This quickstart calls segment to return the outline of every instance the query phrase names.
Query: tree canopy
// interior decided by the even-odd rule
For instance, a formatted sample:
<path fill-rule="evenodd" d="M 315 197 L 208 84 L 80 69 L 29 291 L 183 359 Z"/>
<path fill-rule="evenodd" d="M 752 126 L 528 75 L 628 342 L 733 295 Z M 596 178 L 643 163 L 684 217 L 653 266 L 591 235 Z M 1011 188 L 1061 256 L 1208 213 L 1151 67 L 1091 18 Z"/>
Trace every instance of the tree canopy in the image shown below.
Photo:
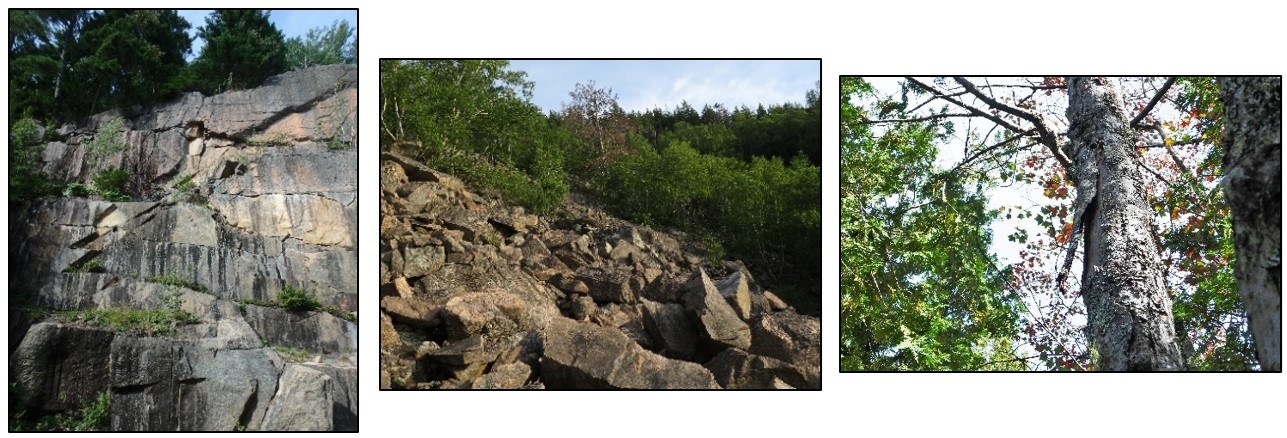
<path fill-rule="evenodd" d="M 172 96 L 186 87 L 184 56 L 190 52 L 191 40 L 186 33 L 190 25 L 173 11 L 153 10 L 118 10 L 96 11 L 74 10 L 10 10 L 10 121 L 22 116 L 41 118 L 80 116 L 114 107 L 151 103 Z"/>
<path fill-rule="evenodd" d="M 304 37 L 296 36 L 286 40 L 286 58 L 289 70 L 295 70 L 318 65 L 341 64 L 356 64 L 356 40 L 353 36 L 353 30 L 347 21 L 337 20 L 330 25 L 310 29 Z"/>
<path fill-rule="evenodd" d="M 1075 249 L 1079 264 L 1086 249 L 1079 237 L 1078 175 L 1072 172 L 1077 147 L 1067 144 L 1069 85 L 1063 78 L 908 78 L 897 82 L 883 78 L 879 89 L 863 78 L 842 79 L 841 210 L 842 370 L 899 369 L 1095 369 L 1099 353 L 1086 336 L 1087 308 L 1077 284 L 1084 281 L 1079 269 L 1070 269 L 1063 261 Z M 1126 135 L 1143 176 L 1129 187 L 1146 195 L 1144 207 L 1150 212 L 1145 235 L 1155 236 L 1164 286 L 1184 370 L 1246 370 L 1258 368 L 1244 310 L 1232 272 L 1233 248 L 1229 224 L 1230 211 L 1219 186 L 1223 112 L 1213 78 L 1122 78 L 1121 95 L 1131 131 Z M 995 256 L 1001 246 L 1008 248 L 1004 265 Z"/>
<path fill-rule="evenodd" d="M 205 40 L 205 44 L 192 65 L 198 79 L 198 88 L 209 94 L 254 87 L 267 78 L 287 71 L 286 44 L 282 33 L 269 19 L 267 10 L 217 10 L 207 17 L 205 25 L 198 29 L 198 36 Z"/>

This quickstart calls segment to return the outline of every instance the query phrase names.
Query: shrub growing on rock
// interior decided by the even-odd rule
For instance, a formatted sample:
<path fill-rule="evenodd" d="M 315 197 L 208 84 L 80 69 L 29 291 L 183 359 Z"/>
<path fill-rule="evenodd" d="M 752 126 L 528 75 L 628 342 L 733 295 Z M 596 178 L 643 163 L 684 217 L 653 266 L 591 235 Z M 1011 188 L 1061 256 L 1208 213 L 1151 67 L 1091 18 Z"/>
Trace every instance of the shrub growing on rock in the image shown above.
<path fill-rule="evenodd" d="M 289 310 L 304 311 L 318 310 L 321 306 L 320 302 L 312 295 L 300 288 L 293 286 L 286 286 L 278 295 L 278 304 L 282 307 Z"/>

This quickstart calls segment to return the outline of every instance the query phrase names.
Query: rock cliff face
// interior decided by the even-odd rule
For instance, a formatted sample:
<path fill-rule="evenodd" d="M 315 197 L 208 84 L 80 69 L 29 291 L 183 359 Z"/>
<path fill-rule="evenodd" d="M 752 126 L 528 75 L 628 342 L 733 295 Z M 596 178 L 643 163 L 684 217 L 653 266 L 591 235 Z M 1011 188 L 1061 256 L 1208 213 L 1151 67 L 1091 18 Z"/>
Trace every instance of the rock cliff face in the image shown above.
<path fill-rule="evenodd" d="M 690 253 L 674 236 L 623 221 L 576 202 L 567 202 L 552 217 L 542 218 L 472 193 L 460 181 L 393 152 L 382 153 L 380 178 L 381 388 L 716 389 L 820 388 L 820 326 L 817 318 L 799 315 L 768 291 L 759 287 L 741 263 L 725 261 L 714 267 Z"/>
<path fill-rule="evenodd" d="M 112 430 L 357 430 L 356 130 L 357 74 L 355 66 L 320 66 L 280 75 L 259 88 L 205 97 L 194 93 L 158 107 L 106 113 L 61 128 L 43 152 L 43 170 L 55 180 L 87 182 L 100 170 L 120 167 L 129 171 L 135 202 L 112 202 L 82 198 L 47 198 L 10 208 L 10 390 L 30 413 L 63 412 L 87 405 L 105 391 L 110 397 L 110 421 Z M 127 148 L 100 159 L 86 160 L 86 146 L 100 125 L 117 116 L 124 120 Z M 273 305 L 287 287 L 316 297 L 320 310 L 289 310 Z M 124 315 L 144 315 L 162 328 L 141 329 Z"/>

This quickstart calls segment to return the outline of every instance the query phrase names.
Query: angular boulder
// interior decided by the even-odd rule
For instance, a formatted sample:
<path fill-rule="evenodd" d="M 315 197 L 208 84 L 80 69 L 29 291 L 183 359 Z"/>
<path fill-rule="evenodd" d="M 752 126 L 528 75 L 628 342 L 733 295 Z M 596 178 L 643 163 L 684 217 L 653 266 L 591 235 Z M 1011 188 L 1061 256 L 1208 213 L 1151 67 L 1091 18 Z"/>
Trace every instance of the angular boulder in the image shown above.
<path fill-rule="evenodd" d="M 541 378 L 547 388 L 554 389 L 719 389 L 718 383 L 710 372 L 698 364 L 670 359 L 643 349 L 617 330 L 556 317 L 543 333 L 544 355 L 541 359 Z"/>
<path fill-rule="evenodd" d="M 710 350 L 717 351 L 725 347 L 746 350 L 751 347 L 752 336 L 750 328 L 724 298 L 703 269 L 699 268 L 698 274 L 686 285 L 685 306 L 690 319 L 696 325 L 701 336 L 707 343 Z"/>
<path fill-rule="evenodd" d="M 297 364 L 287 364 L 282 374 L 277 391 L 267 409 L 261 429 L 265 431 L 328 431 L 333 429 L 331 378 L 323 372 Z"/>

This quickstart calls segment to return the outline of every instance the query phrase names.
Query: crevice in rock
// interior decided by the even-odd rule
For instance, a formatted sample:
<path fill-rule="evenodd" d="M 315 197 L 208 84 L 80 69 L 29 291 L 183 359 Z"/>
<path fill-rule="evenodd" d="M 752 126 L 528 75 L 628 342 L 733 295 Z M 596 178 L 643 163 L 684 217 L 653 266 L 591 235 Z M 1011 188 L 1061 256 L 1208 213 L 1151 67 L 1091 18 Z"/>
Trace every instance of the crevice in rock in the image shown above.
<path fill-rule="evenodd" d="M 156 385 L 159 382 L 149 382 L 149 383 L 130 385 L 126 385 L 113 388 L 112 390 L 114 394 L 124 395 L 139 394 L 146 390 L 146 389 Z"/>
<path fill-rule="evenodd" d="M 85 247 L 97 240 L 101 236 L 95 231 L 82 238 L 72 243 L 68 248 L 75 249 L 80 249 Z"/>
<path fill-rule="evenodd" d="M 252 378 L 251 383 L 252 387 L 249 395 L 238 418 L 238 424 L 242 425 L 243 427 L 249 425 L 252 419 L 258 405 L 258 380 L 253 380 Z"/>

